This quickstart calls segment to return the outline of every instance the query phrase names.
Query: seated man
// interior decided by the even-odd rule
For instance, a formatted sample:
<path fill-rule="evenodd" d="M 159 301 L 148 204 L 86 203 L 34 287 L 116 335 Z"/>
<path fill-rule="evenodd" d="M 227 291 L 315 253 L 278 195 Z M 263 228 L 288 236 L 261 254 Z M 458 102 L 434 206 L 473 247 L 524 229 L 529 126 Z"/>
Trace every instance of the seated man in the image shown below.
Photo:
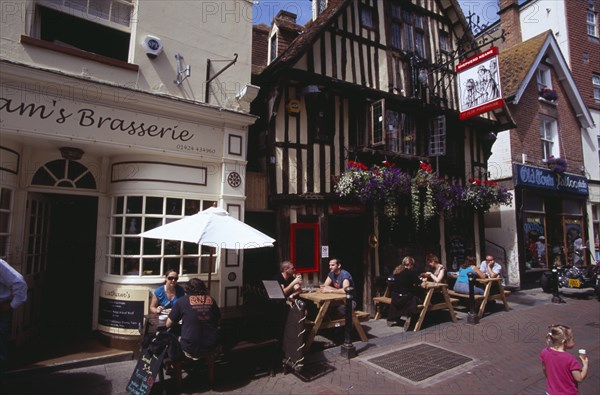
<path fill-rule="evenodd" d="M 186 356 L 191 359 L 197 359 L 200 357 L 208 357 L 209 373 L 209 378 L 211 382 L 214 377 L 214 355 L 210 356 L 215 350 L 217 346 L 218 330 L 218 324 L 221 316 L 219 308 L 214 300 L 207 292 L 205 283 L 201 280 L 197 278 L 192 278 L 189 282 L 187 288 L 187 294 L 174 305 L 167 319 L 166 325 L 169 329 L 182 320 L 180 343 L 183 351 Z M 175 365 L 176 373 L 175 380 L 177 380 L 178 387 L 181 383 L 181 360 Z"/>
<path fill-rule="evenodd" d="M 338 259 L 335 258 L 330 260 L 329 265 L 330 271 L 324 283 L 321 288 L 321 292 L 328 293 L 338 293 L 345 294 L 345 289 L 348 287 L 354 287 L 353 280 L 351 274 L 342 268 L 342 262 Z M 343 315 L 345 314 L 345 305 L 343 305 L 338 307 L 338 312 Z M 352 300 L 353 310 L 356 306 L 356 301 Z"/>
<path fill-rule="evenodd" d="M 499 263 L 495 262 L 495 258 L 491 255 L 487 255 L 484 261 L 482 261 L 480 265 L 479 270 L 484 273 L 487 278 L 494 278 L 501 277 L 502 267 Z"/>
<path fill-rule="evenodd" d="M 280 285 L 286 298 L 293 295 L 301 293 L 301 284 L 302 280 L 301 276 L 294 276 L 295 268 L 294 264 L 289 261 L 283 261 L 280 265 L 280 272 L 275 279 Z"/>

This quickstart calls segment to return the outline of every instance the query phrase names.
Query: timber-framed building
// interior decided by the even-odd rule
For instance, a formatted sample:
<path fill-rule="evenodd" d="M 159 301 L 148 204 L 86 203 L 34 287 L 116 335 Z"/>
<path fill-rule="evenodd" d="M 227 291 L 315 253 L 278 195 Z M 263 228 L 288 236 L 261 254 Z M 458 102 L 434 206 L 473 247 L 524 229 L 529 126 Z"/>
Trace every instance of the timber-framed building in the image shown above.
<path fill-rule="evenodd" d="M 421 0 L 403 1 L 342 0 L 313 2 L 313 19 L 304 26 L 297 25 L 294 14 L 279 12 L 271 27 L 255 26 L 253 45 L 253 83 L 262 87 L 251 111 L 260 118 L 250 130 L 248 168 L 256 182 L 248 182 L 246 207 L 249 215 L 272 223 L 277 235 L 277 259 L 292 259 L 312 283 L 322 282 L 327 272 L 329 258 L 338 257 L 354 277 L 357 302 L 368 311 L 378 278 L 388 275 L 405 255 L 413 255 L 421 266 L 427 253 L 439 254 L 444 264 L 460 263 L 466 254 L 480 256 L 484 235 L 481 215 L 465 209 L 457 210 L 450 216 L 439 215 L 418 231 L 412 218 L 409 198 L 399 204 L 396 224 L 389 224 L 379 205 L 362 205 L 340 198 L 335 192 L 335 184 L 351 159 L 369 166 L 386 162 L 415 174 L 421 163 L 429 163 L 436 175 L 464 183 L 470 178 L 486 178 L 487 160 L 495 131 L 503 124 L 510 124 L 510 117 L 504 113 L 460 121 L 458 111 L 458 89 L 454 69 L 459 60 L 473 55 L 472 38 L 464 15 L 455 0 Z M 244 272 L 245 279 L 251 282 L 251 274 Z"/>

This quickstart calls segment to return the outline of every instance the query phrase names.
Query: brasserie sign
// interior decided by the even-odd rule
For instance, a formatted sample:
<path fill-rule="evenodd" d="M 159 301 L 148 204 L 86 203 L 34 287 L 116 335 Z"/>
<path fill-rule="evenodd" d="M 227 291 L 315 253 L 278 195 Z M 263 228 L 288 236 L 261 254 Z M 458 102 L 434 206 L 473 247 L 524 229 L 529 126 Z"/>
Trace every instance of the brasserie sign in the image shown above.
<path fill-rule="evenodd" d="M 556 173 L 548 169 L 544 169 L 520 164 L 515 164 L 515 185 L 533 187 L 587 196 L 589 194 L 588 185 L 588 180 L 584 177 L 566 173 Z"/>
<path fill-rule="evenodd" d="M 29 133 L 97 142 L 115 143 L 122 145 L 156 148 L 160 150 L 193 153 L 204 156 L 222 156 L 222 135 L 215 128 L 205 127 L 195 123 L 112 107 L 72 100 L 58 96 L 46 95 L 35 95 L 3 85 L 0 91 L 0 126 L 6 130 L 11 130 L 21 133 Z"/>

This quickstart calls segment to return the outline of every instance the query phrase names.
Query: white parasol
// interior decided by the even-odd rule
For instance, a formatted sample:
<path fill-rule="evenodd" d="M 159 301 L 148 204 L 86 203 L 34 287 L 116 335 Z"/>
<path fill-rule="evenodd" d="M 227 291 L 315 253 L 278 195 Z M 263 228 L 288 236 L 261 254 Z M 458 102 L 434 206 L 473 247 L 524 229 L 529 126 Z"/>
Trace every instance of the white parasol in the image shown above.
<path fill-rule="evenodd" d="M 197 243 L 201 245 L 225 249 L 246 249 L 266 247 L 272 247 L 275 240 L 267 235 L 229 215 L 223 208 L 211 207 L 194 215 L 188 216 L 181 219 L 139 234 L 139 237 L 160 239 L 175 240 Z M 212 266 L 212 249 L 209 259 L 208 286 L 210 290 Z"/>

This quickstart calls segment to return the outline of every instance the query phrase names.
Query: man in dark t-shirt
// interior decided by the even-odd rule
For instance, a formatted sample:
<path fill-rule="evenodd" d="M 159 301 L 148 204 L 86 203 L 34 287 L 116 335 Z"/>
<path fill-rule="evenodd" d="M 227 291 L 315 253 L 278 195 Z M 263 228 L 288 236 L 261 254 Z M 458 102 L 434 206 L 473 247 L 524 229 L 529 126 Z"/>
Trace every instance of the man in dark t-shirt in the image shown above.
<path fill-rule="evenodd" d="M 218 323 L 220 319 L 220 311 L 215 300 L 211 296 L 206 294 L 206 286 L 202 280 L 195 278 L 188 283 L 188 295 L 178 300 L 173 307 L 167 319 L 166 326 L 171 327 L 176 323 L 183 319 L 180 342 L 184 352 L 188 357 L 193 358 L 205 353 L 213 351 L 217 347 L 218 331 Z"/>
<path fill-rule="evenodd" d="M 294 275 L 295 269 L 294 264 L 289 261 L 283 261 L 280 265 L 280 273 L 276 275 L 275 279 L 280 285 L 286 298 L 293 294 L 300 293 L 301 287 L 302 277 Z"/>

